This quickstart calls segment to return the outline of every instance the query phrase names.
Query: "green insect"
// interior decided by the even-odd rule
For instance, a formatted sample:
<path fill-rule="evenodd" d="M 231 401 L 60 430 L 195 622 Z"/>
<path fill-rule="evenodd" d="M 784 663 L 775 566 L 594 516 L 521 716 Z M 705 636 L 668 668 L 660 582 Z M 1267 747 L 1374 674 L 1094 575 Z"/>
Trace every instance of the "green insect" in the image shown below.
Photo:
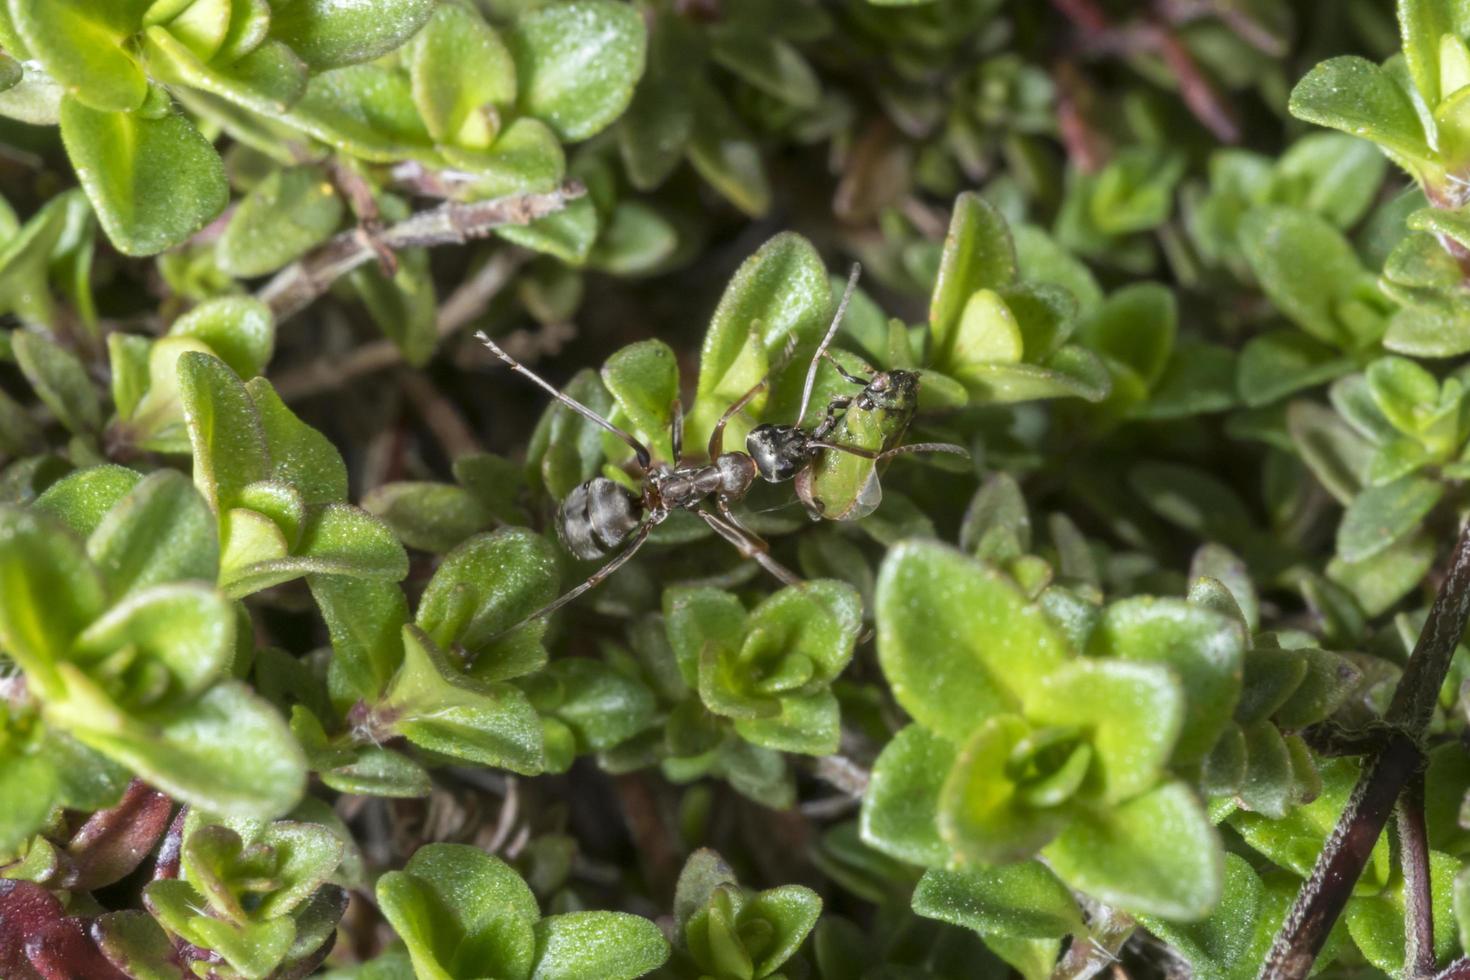
<path fill-rule="evenodd" d="M 879 465 L 897 454 L 913 452 L 944 452 L 968 456 L 966 449 L 950 443 L 926 443 L 900 444 L 917 410 L 920 379 L 916 372 L 901 370 L 877 372 L 869 380 L 852 374 L 830 359 L 844 379 L 864 387 L 857 395 L 834 398 L 812 444 L 821 450 L 796 477 L 795 491 L 813 519 L 856 520 L 871 514 L 882 500 Z"/>

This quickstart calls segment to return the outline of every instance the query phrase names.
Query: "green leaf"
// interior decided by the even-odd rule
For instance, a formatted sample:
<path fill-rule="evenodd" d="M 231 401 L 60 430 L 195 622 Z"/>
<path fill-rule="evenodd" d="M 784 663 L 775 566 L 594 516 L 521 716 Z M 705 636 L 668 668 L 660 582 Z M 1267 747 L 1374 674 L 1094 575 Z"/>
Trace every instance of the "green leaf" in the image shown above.
<path fill-rule="evenodd" d="M 639 681 L 602 662 L 584 657 L 564 658 L 550 664 L 532 682 L 546 681 L 558 688 L 557 703 L 549 710 L 574 733 L 580 752 L 601 752 L 612 748 L 653 725 L 658 717 L 658 707 L 651 691 Z"/>
<path fill-rule="evenodd" d="M 1349 229 L 1358 223 L 1373 204 L 1389 163 L 1372 143 L 1338 133 L 1323 132 L 1310 134 L 1294 142 L 1275 164 L 1275 178 L 1278 185 L 1284 184 L 1291 189 L 1291 203 L 1323 216 L 1341 229 Z"/>
<path fill-rule="evenodd" d="M 1437 379 L 1420 365 L 1405 358 L 1388 356 L 1377 359 L 1369 365 L 1364 373 L 1368 391 L 1380 413 L 1402 434 L 1420 435 L 1427 428 L 1440 401 L 1440 385 Z"/>
<path fill-rule="evenodd" d="M 303 570 L 321 574 L 348 575 L 394 581 L 402 579 L 408 573 L 408 559 L 401 545 L 386 525 L 359 508 L 344 504 L 332 503 L 323 506 L 309 517 L 302 531 L 301 541 L 292 554 L 301 560 Z"/>
<path fill-rule="evenodd" d="M 318 431 L 302 422 L 283 402 L 267 379 L 251 378 L 245 387 L 258 415 L 270 459 L 270 476 L 296 488 L 307 504 L 327 504 L 346 500 L 348 486 L 347 470 L 341 455 L 331 441 Z"/>
<path fill-rule="evenodd" d="M 985 718 L 1017 709 L 1028 692 L 1035 690 L 1044 678 L 1073 655 L 1065 639 L 1055 631 L 1040 608 L 1030 604 L 1005 574 L 936 543 L 909 541 L 890 550 L 880 569 L 875 602 L 880 663 L 897 700 L 919 723 L 955 741 L 963 740 Z"/>
<path fill-rule="evenodd" d="M 929 867 L 944 866 L 950 858 L 951 848 L 940 838 L 936 820 L 940 794 L 944 780 L 956 757 L 956 746 L 916 724 L 910 724 L 898 732 L 883 749 L 874 765 L 867 790 L 863 797 L 860 821 L 863 840 L 884 853 L 904 861 Z"/>
<path fill-rule="evenodd" d="M 104 584 L 85 554 L 81 541 L 63 526 L 41 513 L 0 505 L 0 643 L 45 698 L 58 695 L 55 666 L 68 657 L 74 639 L 102 611 L 105 601 Z"/>
<path fill-rule="evenodd" d="M 673 350 L 662 341 L 651 339 L 624 347 L 608 358 L 601 371 L 603 383 L 616 400 L 632 431 L 644 444 L 660 449 L 655 454 L 656 458 L 672 460 L 668 440 L 672 408 L 679 394 L 678 364 Z"/>
<path fill-rule="evenodd" d="M 1068 809 L 1045 801 L 1037 806 L 1028 801 L 1025 767 L 1013 761 L 1024 753 L 1035 732 L 1020 716 L 1000 713 L 985 720 L 963 744 L 941 790 L 938 820 L 940 833 L 960 861 L 981 864 L 1004 864 L 1029 858 L 1055 838 L 1069 822 Z M 1060 773 L 1068 784 L 1062 790 L 1073 790 L 1084 776 L 1089 754 L 1085 745 L 1069 753 Z"/>
<path fill-rule="evenodd" d="M 126 255 L 153 255 L 185 240 L 218 215 L 228 202 L 229 193 L 222 162 L 212 146 L 182 113 L 109 112 L 91 108 L 69 95 L 61 101 L 61 131 L 68 155 L 109 239 Z"/>
<path fill-rule="evenodd" d="M 207 64 L 168 30 L 162 27 L 149 27 L 143 34 L 143 48 L 151 74 L 160 82 L 192 91 L 173 92 L 192 107 L 199 106 L 203 96 L 205 105 L 221 105 L 213 99 L 223 100 L 219 114 L 235 120 L 246 118 L 239 110 L 274 118 L 284 113 L 300 98 L 308 83 L 308 68 L 288 47 L 278 41 L 267 41 L 233 62 L 217 56 Z M 267 149 L 272 155 L 283 156 L 291 163 L 300 158 Z M 235 10 L 249 9 L 252 0 L 242 0 Z M 269 134 L 271 124 L 255 122 Z M 256 141 L 267 140 L 272 136 L 256 136 Z M 216 114 L 205 110 L 202 114 L 207 116 Z"/>
<path fill-rule="evenodd" d="M 334 704 L 343 712 L 358 700 L 373 702 L 379 698 L 403 660 L 402 628 L 408 621 L 407 603 L 402 591 L 396 584 L 379 580 L 327 575 L 309 575 L 308 583 L 327 626 L 334 652 L 329 679 Z"/>
<path fill-rule="evenodd" d="M 32 56 L 43 64 L 48 74 L 76 98 L 99 112 L 127 112 L 143 106 L 148 86 L 146 75 L 126 46 L 127 39 L 142 28 L 142 15 L 149 5 L 148 0 L 122 0 L 114 3 L 98 4 L 82 0 L 10 0 L 9 9 L 15 28 Z"/>
<path fill-rule="evenodd" d="M 1163 939 L 1187 961 L 1201 980 L 1246 980 L 1255 976 L 1285 915 L 1295 890 L 1295 882 L 1288 888 L 1268 888 L 1246 860 L 1235 854 L 1226 854 L 1221 903 L 1209 917 L 1197 923 L 1179 923 L 1152 916 L 1140 917 L 1149 931 Z"/>
<path fill-rule="evenodd" d="M 575 200 L 562 210 L 524 226 L 506 225 L 496 229 L 497 236 L 520 246 L 553 256 L 573 266 L 579 266 L 585 262 L 597 237 L 600 220 L 595 206 L 589 196 Z M 517 127 L 513 124 L 503 138 L 509 140 Z"/>
<path fill-rule="evenodd" d="M 233 921 L 198 913 L 205 900 L 189 883 L 181 880 L 164 879 L 151 882 L 145 889 L 144 904 L 155 919 L 184 941 L 216 952 L 225 962 L 245 976 L 267 976 L 274 971 L 291 947 L 295 934 L 295 923 L 288 917 L 263 922 Z"/>
<path fill-rule="evenodd" d="M 441 161 L 414 103 L 408 76 L 375 62 L 338 68 L 313 76 L 305 93 L 284 116 L 285 121 L 336 148 L 371 162 L 395 162 L 408 158 L 440 166 Z"/>
<path fill-rule="evenodd" d="M 965 192 L 956 199 L 931 301 L 929 320 L 938 351 L 951 350 L 961 316 L 972 295 L 979 289 L 994 289 L 1010 284 L 1017 276 L 1017 258 L 1006 221 L 995 208 L 977 194 Z"/>
<path fill-rule="evenodd" d="M 494 115 L 487 107 L 506 107 L 515 101 L 517 84 L 515 63 L 502 39 L 484 20 L 464 7 L 441 4 L 415 39 L 409 53 L 408 65 L 416 104 L 434 140 L 471 148 L 489 147 L 499 128 Z"/>
<path fill-rule="evenodd" d="M 1427 106 L 1432 110 L 1452 91 L 1441 91 L 1440 41 L 1444 35 L 1460 33 L 1454 21 L 1453 4 L 1440 0 L 1399 0 L 1397 7 L 1404 59 L 1408 67 L 1409 74 Z"/>
<path fill-rule="evenodd" d="M 106 513 L 143 479 L 135 470 L 113 464 L 102 464 L 71 473 L 51 485 L 36 500 L 33 507 L 50 515 L 81 537 L 90 535 Z"/>
<path fill-rule="evenodd" d="M 94 935 L 98 946 L 111 962 L 124 968 L 129 975 L 141 980 L 182 980 L 186 976 L 174 961 L 175 947 L 172 940 L 154 918 L 147 912 L 129 909 L 124 911 L 104 913 L 95 920 Z"/>
<path fill-rule="evenodd" d="M 1066 663 L 1049 676 L 1025 699 L 1025 716 L 1035 724 L 1080 727 L 1093 751 L 1093 764 L 1087 778 L 1098 785 L 1089 788 L 1109 804 L 1129 799 L 1151 788 L 1163 773 L 1185 721 L 1185 696 L 1180 684 L 1164 664 L 1088 659 Z"/>
<path fill-rule="evenodd" d="M 363 508 L 388 523 L 406 546 L 435 553 L 446 553 L 473 535 L 491 527 L 497 522 L 487 508 L 469 491 L 457 485 L 427 482 L 396 482 L 384 484 L 369 491 L 363 500 Z"/>
<path fill-rule="evenodd" d="M 740 923 L 753 933 L 748 923 L 759 921 L 769 924 L 768 941 L 765 948 L 755 951 L 754 976 L 760 978 L 769 977 L 795 954 L 818 920 L 822 909 L 822 900 L 813 890 L 800 885 L 783 885 L 760 892 L 751 898 L 739 912 Z"/>
<path fill-rule="evenodd" d="M 1082 813 L 1044 852 L 1057 874 L 1068 884 L 1106 902 L 1133 912 L 1186 921 L 1203 919 L 1212 912 L 1223 890 L 1224 851 L 1200 803 L 1183 783 L 1169 783 L 1112 811 Z"/>
<path fill-rule="evenodd" d="M 300 748 L 278 713 L 241 683 L 224 680 L 192 703 L 171 709 L 146 723 L 133 721 L 120 730 L 79 727 L 96 714 L 80 704 L 68 718 L 75 738 L 120 762 L 175 798 L 214 813 L 266 819 L 280 816 L 296 805 L 305 790 L 306 764 Z"/>
<path fill-rule="evenodd" d="M 508 528 L 474 537 L 450 553 L 430 581 L 419 604 L 415 623 L 437 644 L 446 649 L 459 648 L 487 657 L 487 667 L 497 659 L 491 645 L 507 629 L 554 598 L 560 581 L 555 548 L 547 540 L 523 528 Z"/>
<path fill-rule="evenodd" d="M 235 652 L 236 622 L 234 609 L 212 588 L 197 584 L 174 583 L 134 592 L 94 621 L 75 639 L 71 661 L 97 673 L 107 670 L 109 657 L 125 649 L 154 671 L 145 690 L 147 701 L 142 704 L 123 704 L 123 708 L 142 708 L 194 697 L 225 672 Z"/>
<path fill-rule="evenodd" d="M 387 692 L 385 705 L 395 721 L 394 730 L 419 746 L 440 754 L 529 775 L 543 770 L 542 723 L 522 691 L 504 682 L 484 683 L 458 672 L 429 638 L 418 627 L 406 626 L 403 631 L 404 663 Z"/>
<path fill-rule="evenodd" d="M 694 83 L 692 132 L 687 147 L 687 158 L 696 172 L 731 203 L 751 217 L 760 217 L 770 209 L 772 193 L 756 139 L 727 100 L 712 85 Z"/>
<path fill-rule="evenodd" d="M 1004 404 L 1048 398 L 1079 397 L 1094 403 L 1106 398 L 1113 385 L 1107 367 L 1090 351 L 1077 345 L 1066 345 L 1041 364 L 1019 363 L 1015 364 L 993 363 L 971 364 L 966 368 L 963 379 L 974 403 Z"/>
<path fill-rule="evenodd" d="M 1373 290 L 1370 277 L 1344 236 L 1324 219 L 1308 212 L 1282 208 L 1258 208 L 1248 213 L 1240 224 L 1240 241 L 1250 265 L 1263 290 L 1279 310 L 1319 341 L 1340 349 L 1353 349 L 1376 337 L 1362 336 L 1342 318 L 1342 302 L 1360 290 Z"/>
<path fill-rule="evenodd" d="M 262 373 L 270 359 L 274 345 L 274 319 L 268 306 L 252 297 L 217 297 L 200 304 L 173 323 L 168 331 L 170 336 L 195 338 L 206 345 L 242 379 L 250 379 Z"/>
<path fill-rule="evenodd" d="M 217 245 L 217 254 L 221 270 L 238 277 L 260 276 L 279 269 L 328 239 L 341 223 L 344 209 L 341 197 L 320 168 L 301 165 L 276 171 L 249 191 L 237 207 Z"/>
<path fill-rule="evenodd" d="M 1423 477 L 1408 476 L 1387 484 L 1363 490 L 1348 506 L 1338 530 L 1336 544 L 1338 557 L 1347 562 L 1362 561 L 1380 553 L 1409 534 L 1418 527 L 1444 496 L 1445 488 L 1442 483 Z"/>
<path fill-rule="evenodd" d="M 1174 762 L 1192 762 L 1204 757 L 1231 716 L 1240 694 L 1244 637 L 1241 625 L 1225 616 L 1179 600 L 1142 597 L 1115 602 L 1106 607 L 1089 641 L 1088 654 L 1099 657 L 1115 657 L 1162 664 L 1176 672 L 1188 702 L 1174 755 Z"/>
<path fill-rule="evenodd" d="M 345 5 L 328 0 L 294 0 L 289 4 L 273 6 L 270 19 L 271 36 L 284 42 L 313 69 L 321 70 L 370 61 L 395 49 L 419 30 L 435 11 L 435 0 L 373 0 Z"/>
<path fill-rule="evenodd" d="M 821 98 L 820 81 L 810 65 L 794 45 L 778 37 L 756 34 L 737 24 L 712 30 L 710 54 L 713 60 L 753 87 L 798 108 L 815 109 Z"/>
<path fill-rule="evenodd" d="M 24 330 L 15 330 L 10 336 L 12 350 L 18 364 L 38 396 L 68 430 L 75 434 L 94 433 L 101 427 L 101 407 L 95 388 L 84 366 L 75 354 L 61 347 L 40 334 Z"/>
<path fill-rule="evenodd" d="M 6 855 L 7 862 L 27 840 L 42 830 L 58 802 L 57 774 L 51 761 L 38 754 L 27 752 L 18 738 L 7 738 L 6 744 L 0 745 L 0 796 L 6 801 L 0 808 L 0 855 Z M 6 877 L 12 876 L 16 868 L 7 865 Z M 8 720 L 0 714 L 0 726 Z"/>
<path fill-rule="evenodd" d="M 530 980 L 632 980 L 656 969 L 669 958 L 669 946 L 656 924 L 639 916 L 616 912 L 580 911 L 546 917 L 535 924 L 536 958 Z"/>
<path fill-rule="evenodd" d="M 918 915 L 971 929 L 983 936 L 993 934 L 1021 938 L 1044 938 L 1063 937 L 1083 929 L 1081 912 L 1065 885 L 1039 861 L 1029 861 L 1016 865 L 951 870 L 933 869 L 926 871 L 913 893 L 912 908 Z"/>
<path fill-rule="evenodd" d="M 1023 336 L 1016 316 L 1000 295 L 989 289 L 980 289 L 973 293 L 966 302 L 952 335 L 942 337 L 936 334 L 936 365 L 963 380 L 968 366 L 973 364 L 994 363 L 1010 364 L 1020 362 L 1024 353 Z"/>
<path fill-rule="evenodd" d="M 514 870 L 498 858 L 468 845 L 435 843 L 420 847 L 402 871 L 390 871 L 378 879 L 377 897 L 384 914 L 408 948 L 417 978 L 447 978 L 460 975 L 462 970 L 488 976 L 528 977 L 535 962 L 537 940 L 533 930 L 540 917 L 534 895 Z"/>
<path fill-rule="evenodd" d="M 823 690 L 804 696 L 791 696 L 778 698 L 779 713 L 770 717 L 736 718 L 733 723 L 736 733 L 749 742 L 773 750 L 817 756 L 831 755 L 839 750 L 841 736 L 840 711 L 837 699 L 830 691 Z"/>
<path fill-rule="evenodd" d="M 1177 309 L 1173 292 L 1158 284 L 1142 283 L 1121 289 L 1114 293 L 1085 320 L 1079 329 L 1081 339 L 1090 348 L 1132 369 L 1150 388 L 1160 380 L 1173 350 L 1177 331 Z"/>
<path fill-rule="evenodd" d="M 1292 330 L 1273 330 L 1253 338 L 1241 350 L 1237 374 L 1237 387 L 1241 398 L 1247 406 L 1255 407 L 1273 403 L 1287 395 L 1330 381 L 1352 370 L 1355 365 L 1331 346 L 1311 336 Z"/>
<path fill-rule="evenodd" d="M 792 336 L 799 342 L 817 338 L 831 307 L 831 294 L 825 267 L 811 243 L 795 233 L 782 233 L 767 241 L 756 253 L 744 261 L 727 286 L 703 340 L 695 405 L 687 421 L 686 434 L 690 446 L 704 445 L 718 416 L 765 375 L 771 359 Z M 726 432 L 726 446 L 740 446 L 750 425 L 736 417 Z M 762 407 L 759 397 L 752 405 L 752 412 Z"/>
<path fill-rule="evenodd" d="M 534 10 L 517 20 L 508 36 L 519 83 L 519 107 L 549 124 L 564 141 L 585 140 L 610 124 L 629 105 L 635 85 L 644 72 L 646 40 L 643 22 L 635 8 L 610 0 L 575 0 Z"/>
<path fill-rule="evenodd" d="M 1315 800 L 1292 809 L 1283 817 L 1275 818 L 1240 810 L 1230 816 L 1229 821 L 1251 847 L 1276 864 L 1304 879 L 1310 875 L 1326 839 L 1332 832 L 1358 778 L 1359 764 L 1355 759 L 1324 759 L 1318 764 L 1324 786 Z M 1375 844 L 1366 870 L 1352 892 L 1356 895 L 1374 894 L 1381 890 L 1390 877 L 1391 863 L 1389 839 L 1381 836 Z"/>
<path fill-rule="evenodd" d="M 177 366 L 180 394 L 194 456 L 194 482 L 218 513 L 233 506 L 244 486 L 269 477 L 269 456 L 260 415 L 239 377 L 219 358 L 196 352 L 187 352 L 179 356 Z"/>
<path fill-rule="evenodd" d="M 1388 71 L 1361 57 L 1343 56 L 1320 62 L 1295 86 L 1290 96 L 1289 111 L 1298 118 L 1372 140 L 1400 158 L 1421 160 L 1431 155 L 1421 122 L 1410 98 Z"/>
<path fill-rule="evenodd" d="M 686 861 L 677 881 L 673 903 L 674 921 L 681 934 L 696 913 L 708 906 L 717 889 L 724 885 L 735 885 L 737 880 L 731 868 L 717 852 L 707 848 L 700 848 L 692 853 Z"/>
<path fill-rule="evenodd" d="M 1392 975 L 1405 975 L 1405 901 L 1402 884 L 1392 891 L 1374 897 L 1360 897 L 1348 902 L 1344 915 L 1348 933 L 1365 958 L 1375 967 Z M 1459 859 L 1430 849 L 1428 864 L 1431 905 L 1430 911 L 1435 931 L 1433 958 L 1440 960 L 1453 956 L 1457 949 L 1450 925 L 1454 921 L 1453 896 L 1455 876 L 1460 867 Z"/>

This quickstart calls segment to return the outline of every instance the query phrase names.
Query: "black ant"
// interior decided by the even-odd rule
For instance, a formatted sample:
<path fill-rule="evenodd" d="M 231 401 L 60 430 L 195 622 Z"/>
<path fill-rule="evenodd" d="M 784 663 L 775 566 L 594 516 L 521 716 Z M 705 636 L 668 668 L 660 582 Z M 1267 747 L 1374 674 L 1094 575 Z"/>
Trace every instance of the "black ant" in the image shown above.
<path fill-rule="evenodd" d="M 723 451 L 723 433 L 729 421 L 771 382 L 769 373 L 721 414 L 710 435 L 707 463 L 682 465 L 683 409 L 676 397 L 671 420 L 672 466 L 653 463 L 651 451 L 641 441 L 582 403 L 560 391 L 505 352 L 482 331 L 475 336 L 503 362 L 551 394 L 556 400 L 631 446 L 644 479 L 638 496 L 613 479 L 599 476 L 574 488 L 561 503 L 557 518 L 558 533 L 568 550 L 579 559 L 591 560 L 615 555 L 582 583 L 503 632 L 548 615 L 600 583 L 636 555 L 653 530 L 677 510 L 690 510 L 741 552 L 786 585 L 800 585 L 802 580 L 770 555 L 767 543 L 738 519 L 729 506 L 746 495 L 757 477 L 776 484 L 795 478 L 825 449 L 881 460 L 901 452 L 934 449 L 965 454 L 961 447 L 944 444 L 922 444 L 875 452 L 825 441 L 848 405 L 871 403 L 896 387 L 916 392 L 918 376 L 908 371 L 883 372 L 866 381 L 847 373 L 826 351 L 843 318 L 860 272 L 855 264 L 833 320 L 809 366 L 796 426 L 764 424 L 753 429 L 747 439 L 747 452 Z M 846 379 L 865 386 L 857 396 L 833 399 L 822 422 L 810 431 L 801 427 L 812 393 L 818 363 L 825 355 Z M 701 506 L 712 499 L 714 510 Z"/>

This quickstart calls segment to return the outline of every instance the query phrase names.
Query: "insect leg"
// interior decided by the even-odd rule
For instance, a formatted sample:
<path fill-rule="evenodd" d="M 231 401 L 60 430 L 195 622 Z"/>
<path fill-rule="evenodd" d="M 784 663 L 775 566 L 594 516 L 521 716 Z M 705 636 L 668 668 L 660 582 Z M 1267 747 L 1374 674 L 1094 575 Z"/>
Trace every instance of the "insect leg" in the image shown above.
<path fill-rule="evenodd" d="M 831 342 L 841 324 L 861 273 L 861 264 L 853 263 L 847 283 L 832 322 L 812 358 L 806 375 L 800 407 L 794 424 L 798 427 L 802 426 L 816 378 L 818 364 L 822 357 L 826 355 Z M 838 370 L 846 376 L 846 372 L 838 364 Z M 835 359 L 828 358 L 836 365 Z"/>
<path fill-rule="evenodd" d="M 940 452 L 970 457 L 969 451 L 960 445 L 948 443 L 915 443 L 903 445 L 881 452 L 818 440 L 814 440 L 809 444 L 817 448 L 841 452 L 862 458 L 880 461 L 902 454 L 921 452 Z"/>
<path fill-rule="evenodd" d="M 737 548 L 744 557 L 754 560 L 773 576 L 786 585 L 802 585 L 805 581 L 770 556 L 767 543 L 739 523 L 729 509 L 727 502 L 720 500 L 718 504 L 724 518 L 703 509 L 695 511 L 703 520 L 722 537 Z"/>
<path fill-rule="evenodd" d="M 829 404 L 822 422 L 812 431 L 811 436 L 813 440 L 821 440 L 836 427 L 841 413 L 846 411 L 853 401 L 851 397 L 834 398 Z"/>
<path fill-rule="evenodd" d="M 684 415 L 681 401 L 676 394 L 671 407 L 671 426 L 672 466 L 676 468 L 680 465 L 683 447 L 683 437 Z"/>
<path fill-rule="evenodd" d="M 648 448 L 632 435 L 612 423 L 590 408 L 560 391 L 505 352 L 485 332 L 481 331 L 474 335 L 501 360 L 515 371 L 525 376 L 549 393 L 564 405 L 613 434 L 626 443 L 634 450 L 640 467 L 647 472 L 651 465 L 651 454 Z"/>
<path fill-rule="evenodd" d="M 753 399 L 768 386 L 772 377 L 786 365 L 795 349 L 794 338 L 791 338 L 775 361 L 769 367 L 765 375 L 723 413 L 712 430 L 708 448 L 708 457 L 712 462 L 723 452 L 723 435 L 726 425 Z"/>
<path fill-rule="evenodd" d="M 632 558 L 645 542 L 652 530 L 660 521 L 649 518 L 644 520 L 632 533 L 623 549 L 583 582 L 545 606 L 526 616 L 518 622 L 496 634 L 496 638 L 509 634 L 532 621 L 549 615 L 599 584 Z"/>

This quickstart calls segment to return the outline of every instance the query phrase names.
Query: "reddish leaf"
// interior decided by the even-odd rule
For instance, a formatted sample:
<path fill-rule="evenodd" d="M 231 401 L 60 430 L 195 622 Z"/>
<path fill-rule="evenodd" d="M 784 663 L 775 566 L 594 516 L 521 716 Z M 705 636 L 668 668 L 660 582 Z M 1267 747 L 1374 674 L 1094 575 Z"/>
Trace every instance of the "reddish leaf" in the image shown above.
<path fill-rule="evenodd" d="M 89 980 L 129 980 L 128 976 L 115 968 L 87 935 L 81 919 L 68 917 L 51 920 L 25 939 L 25 952 L 36 971 L 46 980 L 75 980 L 80 977 Z"/>
<path fill-rule="evenodd" d="M 188 806 L 180 808 L 162 841 L 155 863 L 154 879 L 174 879 L 178 877 L 184 824 L 188 813 Z"/>
<path fill-rule="evenodd" d="M 117 881 L 133 871 L 154 847 L 168 825 L 173 803 L 166 795 L 135 779 L 117 805 L 92 815 L 73 837 L 67 848 L 73 866 L 60 882 L 66 887 L 79 890 L 91 890 Z"/>
<path fill-rule="evenodd" d="M 31 882 L 0 879 L 0 975 L 10 980 L 32 980 L 39 975 L 31 966 L 25 947 L 25 939 L 49 923 L 64 919 L 64 909 L 60 901 L 46 889 Z"/>

